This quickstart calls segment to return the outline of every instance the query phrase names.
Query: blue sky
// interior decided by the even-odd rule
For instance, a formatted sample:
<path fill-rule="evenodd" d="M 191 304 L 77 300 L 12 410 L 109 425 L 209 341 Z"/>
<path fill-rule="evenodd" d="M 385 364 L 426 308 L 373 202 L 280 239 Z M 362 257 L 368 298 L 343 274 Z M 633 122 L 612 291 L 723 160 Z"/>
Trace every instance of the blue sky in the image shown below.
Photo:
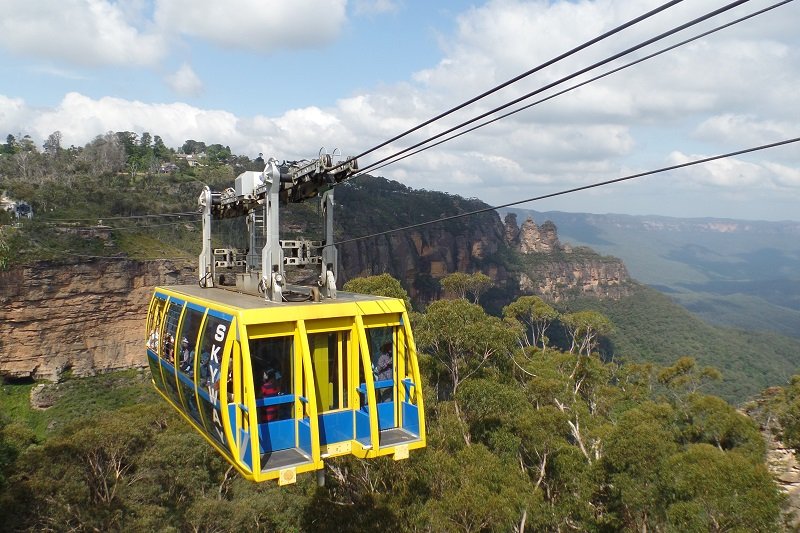
<path fill-rule="evenodd" d="M 314 157 L 322 146 L 356 154 L 658 5 L 665 0 L 431 2 L 419 0 L 231 0 L 224 2 L 205 0 L 40 0 L 33 2 L 0 0 L 0 135 L 29 134 L 39 143 L 57 129 L 66 144 L 82 145 L 106 131 L 150 132 L 176 148 L 189 138 L 231 146 L 233 152 L 289 159 Z M 728 29 L 376 172 L 410 186 L 476 197 L 495 205 L 708 156 L 800 136 L 800 5 L 792 3 Z M 800 218 L 800 143 L 766 152 L 527 205 L 532 209 L 774 220 Z M 727 3 L 720 0 L 687 0 L 656 17 L 533 76 L 425 131 L 434 133 Z M 769 1 L 753 0 L 680 36 L 680 40 L 770 5 Z M 425 137 L 421 133 L 361 159 L 363 166 Z"/>

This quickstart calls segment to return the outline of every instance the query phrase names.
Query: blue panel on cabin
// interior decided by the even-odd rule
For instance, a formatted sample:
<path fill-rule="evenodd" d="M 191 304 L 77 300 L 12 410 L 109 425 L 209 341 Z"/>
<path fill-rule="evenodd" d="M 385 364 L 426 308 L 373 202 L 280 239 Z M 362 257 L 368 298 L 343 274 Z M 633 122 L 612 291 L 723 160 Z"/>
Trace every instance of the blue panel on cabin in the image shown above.
<path fill-rule="evenodd" d="M 252 471 L 252 459 L 250 451 L 250 442 L 249 433 L 241 429 L 240 434 L 240 440 L 243 446 L 242 455 L 242 460 L 249 470 Z"/>
<path fill-rule="evenodd" d="M 231 434 L 235 436 L 237 434 L 236 423 L 236 404 L 228 404 L 229 423 Z"/>
<path fill-rule="evenodd" d="M 260 449 L 262 453 L 286 449 L 295 447 L 295 421 L 292 419 L 278 421 L 266 422 L 258 424 Z"/>
<path fill-rule="evenodd" d="M 184 412 L 190 415 L 198 424 L 202 426 L 200 414 L 195 394 L 195 390 L 193 385 L 188 385 L 182 381 L 182 392 L 184 403 Z"/>
<path fill-rule="evenodd" d="M 404 402 L 400 405 L 402 406 L 403 424 L 403 429 L 415 435 L 419 436 L 420 432 L 419 415 L 419 411 L 418 406 Z"/>
<path fill-rule="evenodd" d="M 180 397 L 178 395 L 177 385 L 175 379 L 175 367 L 164 359 L 160 359 L 160 363 L 162 368 L 162 375 L 164 379 L 164 389 L 177 406 L 181 405 Z"/>
<path fill-rule="evenodd" d="M 370 424 L 368 411 L 362 409 L 355 412 L 356 420 L 356 439 L 365 444 L 371 444 L 370 437 Z"/>
<path fill-rule="evenodd" d="M 298 439 L 299 447 L 310 456 L 312 455 L 312 451 L 311 430 L 309 418 L 305 418 L 298 421 Z"/>
<path fill-rule="evenodd" d="M 395 416 L 395 403 L 393 402 L 386 402 L 378 404 L 378 415 L 379 429 L 382 430 L 396 427 Z"/>
<path fill-rule="evenodd" d="M 319 422 L 320 444 L 324 445 L 352 440 L 354 433 L 354 418 L 353 411 L 348 410 L 334 413 L 327 413 L 319 416 Z"/>

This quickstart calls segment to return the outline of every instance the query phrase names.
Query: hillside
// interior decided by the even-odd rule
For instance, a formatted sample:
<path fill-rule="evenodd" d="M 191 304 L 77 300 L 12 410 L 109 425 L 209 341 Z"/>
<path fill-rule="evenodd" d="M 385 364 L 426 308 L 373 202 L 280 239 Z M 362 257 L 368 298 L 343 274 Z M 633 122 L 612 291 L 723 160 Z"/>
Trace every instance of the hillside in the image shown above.
<path fill-rule="evenodd" d="M 747 331 L 710 325 L 675 303 L 667 296 L 651 288 L 640 286 L 630 295 L 617 300 L 577 300 L 569 304 L 570 309 L 590 309 L 599 310 L 611 319 L 616 328 L 605 348 L 606 356 L 621 362 L 649 362 L 665 366 L 683 356 L 694 357 L 700 364 L 717 367 L 723 374 L 722 382 L 709 384 L 707 391 L 736 403 L 753 396 L 769 386 L 786 383 L 800 366 L 800 340 L 768 332 Z"/>
<path fill-rule="evenodd" d="M 800 236 L 800 222 L 767 222 L 713 219 L 685 219 L 649 216 L 607 215 L 509 210 L 520 216 L 533 216 L 538 220 L 551 220 L 556 224 L 563 239 L 573 244 L 589 246 L 600 252 L 622 258 L 634 279 L 657 288 L 694 313 L 711 323 L 758 331 L 772 331 L 795 337 L 800 337 Z"/>

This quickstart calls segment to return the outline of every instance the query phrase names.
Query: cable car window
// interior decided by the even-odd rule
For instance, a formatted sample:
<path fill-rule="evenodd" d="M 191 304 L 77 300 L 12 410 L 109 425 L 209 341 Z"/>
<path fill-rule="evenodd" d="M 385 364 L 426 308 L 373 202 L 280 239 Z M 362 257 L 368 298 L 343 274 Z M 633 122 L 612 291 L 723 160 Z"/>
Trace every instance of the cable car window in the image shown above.
<path fill-rule="evenodd" d="M 180 336 L 181 340 L 177 352 L 178 358 L 177 363 L 181 371 L 191 376 L 195 365 L 198 334 L 204 313 L 196 309 L 188 308 L 184 317 Z"/>
<path fill-rule="evenodd" d="M 148 363 L 150 367 L 152 377 L 155 385 L 158 389 L 163 391 L 165 387 L 163 379 L 161 360 L 159 354 L 161 351 L 161 344 L 159 340 L 161 333 L 161 327 L 163 320 L 163 312 L 166 306 L 166 300 L 157 297 L 153 297 L 149 309 L 147 325 L 148 336 L 147 340 L 148 356 Z"/>
<path fill-rule="evenodd" d="M 174 364 L 175 340 L 179 321 L 183 308 L 183 302 L 179 301 L 171 300 L 168 307 L 165 320 L 165 327 L 162 344 L 163 348 L 162 353 L 162 358 L 170 364 Z M 164 381 L 166 391 L 173 401 L 180 405 L 180 400 L 174 375 L 169 375 L 166 370 L 172 367 L 164 366 Z M 174 367 L 172 371 L 174 374 Z"/>
<path fill-rule="evenodd" d="M 258 398 L 262 398 L 280 395 L 293 394 L 294 343 L 292 336 L 251 339 L 249 345 L 254 381 Z M 294 418 L 292 402 L 278 405 L 271 405 L 259 408 L 259 420 L 265 422 Z"/>
<path fill-rule="evenodd" d="M 174 363 L 175 339 L 179 320 L 183 305 L 182 302 L 171 301 L 169 307 L 166 317 L 166 321 L 163 343 L 163 350 L 161 354 L 164 359 L 171 363 Z"/>
<path fill-rule="evenodd" d="M 320 413 L 349 407 L 347 379 L 349 366 L 348 359 L 349 331 L 341 331 L 339 332 L 313 333 L 308 335 L 308 339 L 315 379 L 317 407 Z"/>
<path fill-rule="evenodd" d="M 162 357 L 160 338 L 162 334 L 162 327 L 163 311 L 166 305 L 166 300 L 159 298 L 154 298 L 148 317 L 147 329 L 148 333 L 148 339 L 147 344 L 148 348 L 159 354 Z"/>
<path fill-rule="evenodd" d="M 180 390 L 183 398 L 183 403 L 187 413 L 197 422 L 201 422 L 201 418 L 196 397 L 195 369 L 197 357 L 196 351 L 199 332 L 205 312 L 193 307 L 188 303 L 181 323 L 180 346 L 177 350 L 176 357 L 176 363 L 183 374 L 179 380 L 181 386 Z"/>
<path fill-rule="evenodd" d="M 370 357 L 374 379 L 377 384 L 377 398 L 378 402 L 392 401 L 393 384 L 388 384 L 387 382 L 394 380 L 395 360 L 396 330 L 395 326 L 369 328 L 366 330 L 370 352 Z M 380 385 L 381 382 L 386 385 Z"/>
<path fill-rule="evenodd" d="M 200 395 L 200 406 L 204 425 L 207 432 L 223 443 L 224 438 L 219 402 L 219 385 L 221 366 L 226 337 L 229 330 L 232 318 L 226 315 L 210 311 L 205 322 L 200 340 L 201 352 L 196 375 L 199 380 L 199 385 L 206 393 Z"/>

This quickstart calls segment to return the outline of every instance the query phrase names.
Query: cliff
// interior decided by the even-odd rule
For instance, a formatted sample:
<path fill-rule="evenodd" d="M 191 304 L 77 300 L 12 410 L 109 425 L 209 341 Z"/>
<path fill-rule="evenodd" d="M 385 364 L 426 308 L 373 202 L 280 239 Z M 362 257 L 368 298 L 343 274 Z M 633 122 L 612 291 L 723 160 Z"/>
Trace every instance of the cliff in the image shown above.
<path fill-rule="evenodd" d="M 413 190 L 399 183 L 369 176 L 363 176 L 336 189 L 337 208 L 335 219 L 339 225 L 341 240 L 356 239 L 339 246 L 340 270 L 340 281 L 344 282 L 355 277 L 387 273 L 400 280 L 415 302 L 426 303 L 439 297 L 441 290 L 438 280 L 453 272 L 483 272 L 491 277 L 498 286 L 505 287 L 510 277 L 506 264 L 502 257 L 506 247 L 504 240 L 504 226 L 496 212 L 490 211 L 398 231 L 393 230 L 480 210 L 489 207 L 481 201 L 433 191 Z M 366 238 L 360 238 L 391 230 L 388 234 Z"/>
<path fill-rule="evenodd" d="M 16 379 L 37 379 L 58 380 L 66 371 L 78 376 L 92 375 L 98 372 L 141 366 L 145 363 L 143 355 L 145 319 L 152 287 L 163 284 L 190 283 L 196 279 L 195 265 L 175 263 L 171 261 L 142 261 L 102 259 L 64 264 L 41 262 L 0 273 L 0 375 Z"/>
<path fill-rule="evenodd" d="M 573 247 L 560 243 L 555 225 L 548 220 L 539 226 L 529 217 L 521 226 L 517 226 L 516 215 L 512 213 L 505 216 L 505 242 L 520 256 L 518 273 L 518 291 L 523 294 L 535 294 L 552 301 L 560 301 L 581 296 L 617 299 L 630 294 L 630 278 L 623 262 L 618 258 L 600 255 L 585 247 Z"/>
<path fill-rule="evenodd" d="M 511 214 L 503 222 L 493 209 L 459 219 L 459 214 L 489 209 L 488 205 L 476 199 L 467 199 L 439 192 L 409 189 L 401 184 L 380 178 L 365 176 L 337 188 L 338 210 L 335 215 L 343 240 L 351 239 L 411 226 L 405 230 L 348 242 L 340 247 L 341 280 L 387 272 L 401 281 L 415 302 L 426 303 L 440 296 L 439 279 L 453 272 L 482 272 L 494 280 L 500 307 L 521 294 L 535 294 L 552 301 L 561 301 L 580 296 L 615 299 L 629 294 L 630 278 L 624 264 L 617 258 L 599 255 L 588 248 L 560 244 L 555 224 L 546 220 L 540 227 L 530 218 L 518 227 L 515 215 Z M 448 220 L 428 225 L 421 224 L 444 218 Z"/>

